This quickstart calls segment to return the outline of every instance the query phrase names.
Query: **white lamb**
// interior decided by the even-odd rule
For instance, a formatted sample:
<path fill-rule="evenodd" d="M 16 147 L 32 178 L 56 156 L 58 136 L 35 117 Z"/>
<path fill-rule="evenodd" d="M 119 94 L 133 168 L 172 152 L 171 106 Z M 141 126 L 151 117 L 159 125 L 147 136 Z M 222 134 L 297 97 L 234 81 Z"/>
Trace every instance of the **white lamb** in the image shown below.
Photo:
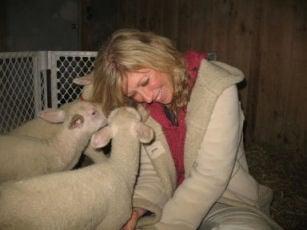
<path fill-rule="evenodd" d="M 11 131 L 10 131 L 9 135 L 24 135 L 34 137 L 38 137 L 42 139 L 52 137 L 58 130 L 60 126 L 61 125 L 51 123 L 44 120 L 38 117 L 26 122 L 22 125 Z M 80 97 L 84 100 L 86 101 L 91 99 L 93 91 L 93 87 L 92 82 L 93 82 L 93 78 L 92 74 L 89 74 L 84 76 L 76 78 L 72 81 L 76 84 L 84 86 Z M 67 103 L 62 105 L 60 108 L 64 110 L 68 110 L 71 105 L 72 104 L 76 101 L 80 101 L 78 99 L 73 102 Z"/>
<path fill-rule="evenodd" d="M 78 77 L 73 79 L 73 83 L 74 83 L 78 85 L 83 85 L 82 94 L 81 92 L 80 98 L 83 100 L 90 100 L 93 94 L 94 89 L 93 86 L 94 77 L 93 79 L 93 73 L 90 73 L 81 77 Z"/>
<path fill-rule="evenodd" d="M 153 130 L 149 127 L 140 122 L 140 116 L 134 109 L 123 107 L 113 111 L 109 117 L 109 125 L 99 131 L 92 137 L 91 144 L 96 147 L 100 147 L 106 144 L 113 136 L 111 154 L 107 161 L 72 171 L 68 171 L 45 175 L 21 181 L 10 183 L 5 183 L 0 186 L 0 229 L 13 230 L 19 230 L 23 229 L 32 230 L 52 230 L 56 229 L 75 230 L 115 230 L 120 229 L 125 222 L 129 219 L 132 207 L 131 202 L 133 190 L 139 165 L 140 142 L 148 143 L 153 137 Z"/>
<path fill-rule="evenodd" d="M 72 104 L 67 111 L 59 109 L 52 111 L 45 111 L 40 114 L 43 118 L 52 122 L 58 122 L 62 123 L 56 134 L 52 138 L 43 139 L 27 136 L 20 136 L 8 135 L 0 136 L 0 182 L 11 180 L 18 180 L 24 178 L 52 172 L 67 170 L 72 168 L 77 162 L 88 143 L 93 133 L 106 124 L 107 120 L 98 104 L 80 101 Z"/>
<path fill-rule="evenodd" d="M 53 137 L 58 131 L 61 125 L 49 122 L 39 117 L 31 120 L 18 127 L 10 132 L 9 135 L 19 135 L 17 136 L 24 135 L 34 137 L 42 139 L 47 139 Z M 80 98 L 83 100 L 87 101 L 91 99 L 93 92 L 93 74 L 91 73 L 84 76 L 76 78 L 72 81 L 76 84 L 84 86 L 81 93 Z M 104 161 L 106 157 L 102 150 L 96 152 L 92 147 L 88 146 L 84 151 L 84 154 L 88 156 L 93 162 L 97 162 Z M 73 103 L 80 100 L 78 99 L 74 101 L 63 105 L 60 108 L 64 110 L 68 110 Z"/>

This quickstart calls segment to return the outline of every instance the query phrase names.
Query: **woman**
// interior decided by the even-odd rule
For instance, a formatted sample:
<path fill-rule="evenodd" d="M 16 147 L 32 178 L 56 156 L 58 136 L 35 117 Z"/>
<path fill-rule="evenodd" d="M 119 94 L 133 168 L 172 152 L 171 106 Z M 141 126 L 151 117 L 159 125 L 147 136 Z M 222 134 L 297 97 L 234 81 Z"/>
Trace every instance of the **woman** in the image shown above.
<path fill-rule="evenodd" d="M 175 48 L 169 39 L 150 32 L 141 32 L 137 30 L 119 30 L 113 34 L 109 40 L 99 51 L 94 68 L 94 100 L 100 102 L 106 114 L 120 105 L 137 105 L 147 122 L 155 131 L 155 142 L 141 147 L 141 164 L 133 199 L 133 210 L 131 218 L 123 228 L 127 230 L 136 228 L 147 229 L 185 230 L 193 229 L 281 229 L 267 215 L 272 196 L 270 189 L 257 183 L 249 173 L 242 142 L 243 116 L 238 98 L 236 84 L 244 79 L 241 71 L 224 63 L 206 61 L 206 55 L 194 52 L 190 52 L 183 56 Z"/>

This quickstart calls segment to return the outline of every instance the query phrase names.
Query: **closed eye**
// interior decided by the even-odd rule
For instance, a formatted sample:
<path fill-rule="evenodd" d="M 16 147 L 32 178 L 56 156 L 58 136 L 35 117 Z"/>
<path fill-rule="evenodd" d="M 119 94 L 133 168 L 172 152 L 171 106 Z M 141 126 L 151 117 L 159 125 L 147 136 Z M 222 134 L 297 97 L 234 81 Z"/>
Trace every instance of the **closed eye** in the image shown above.
<path fill-rule="evenodd" d="M 145 79 L 140 82 L 140 86 L 144 87 L 148 85 L 149 81 L 149 77 L 146 77 Z"/>

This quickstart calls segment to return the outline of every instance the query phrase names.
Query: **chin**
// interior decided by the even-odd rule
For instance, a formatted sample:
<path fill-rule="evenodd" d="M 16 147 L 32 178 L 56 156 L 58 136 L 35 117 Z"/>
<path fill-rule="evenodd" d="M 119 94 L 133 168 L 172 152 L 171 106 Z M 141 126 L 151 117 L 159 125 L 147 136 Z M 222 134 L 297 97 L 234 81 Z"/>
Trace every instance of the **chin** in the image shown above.
<path fill-rule="evenodd" d="M 165 100 L 162 102 L 161 103 L 165 105 L 170 105 L 172 101 L 172 99 L 167 99 L 169 100 Z"/>
<path fill-rule="evenodd" d="M 166 104 L 171 104 L 173 101 L 173 97 L 174 96 L 170 95 L 169 96 L 166 100 Z"/>
<path fill-rule="evenodd" d="M 173 97 L 170 95 L 162 95 L 165 97 L 161 98 L 163 100 L 156 101 L 159 103 L 164 105 L 168 105 L 172 103 L 172 101 Z"/>

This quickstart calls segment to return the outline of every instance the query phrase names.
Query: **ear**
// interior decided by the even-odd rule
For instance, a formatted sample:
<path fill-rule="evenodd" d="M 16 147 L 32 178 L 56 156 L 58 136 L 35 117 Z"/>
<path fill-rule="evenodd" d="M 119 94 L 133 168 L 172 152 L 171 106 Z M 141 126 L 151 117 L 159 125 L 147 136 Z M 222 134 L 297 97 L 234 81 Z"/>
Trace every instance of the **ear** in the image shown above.
<path fill-rule="evenodd" d="M 88 85 L 93 83 L 93 74 L 91 73 L 86 75 L 85 75 L 81 77 L 78 77 L 73 79 L 73 83 L 77 84 L 78 85 Z"/>
<path fill-rule="evenodd" d="M 41 111 L 38 116 L 42 119 L 48 122 L 53 123 L 60 123 L 64 122 L 65 116 L 65 112 L 63 110 L 59 109 L 54 110 L 52 109 L 46 109 L 48 110 Z"/>
<path fill-rule="evenodd" d="M 136 129 L 137 135 L 140 141 L 140 142 L 145 143 L 149 143 L 154 137 L 154 133 L 152 128 L 146 125 L 141 122 L 138 122 L 136 125 Z"/>
<path fill-rule="evenodd" d="M 108 116 L 108 121 L 111 121 L 114 116 L 122 109 L 120 108 L 116 108 L 112 110 Z"/>
<path fill-rule="evenodd" d="M 113 132 L 110 126 L 106 126 L 98 131 L 92 135 L 90 143 L 91 146 L 96 149 L 99 148 L 106 146 L 109 142 L 113 136 Z"/>
<path fill-rule="evenodd" d="M 84 118 L 83 116 L 79 114 L 74 114 L 69 123 L 68 128 L 69 129 L 81 128 L 84 122 Z"/>

